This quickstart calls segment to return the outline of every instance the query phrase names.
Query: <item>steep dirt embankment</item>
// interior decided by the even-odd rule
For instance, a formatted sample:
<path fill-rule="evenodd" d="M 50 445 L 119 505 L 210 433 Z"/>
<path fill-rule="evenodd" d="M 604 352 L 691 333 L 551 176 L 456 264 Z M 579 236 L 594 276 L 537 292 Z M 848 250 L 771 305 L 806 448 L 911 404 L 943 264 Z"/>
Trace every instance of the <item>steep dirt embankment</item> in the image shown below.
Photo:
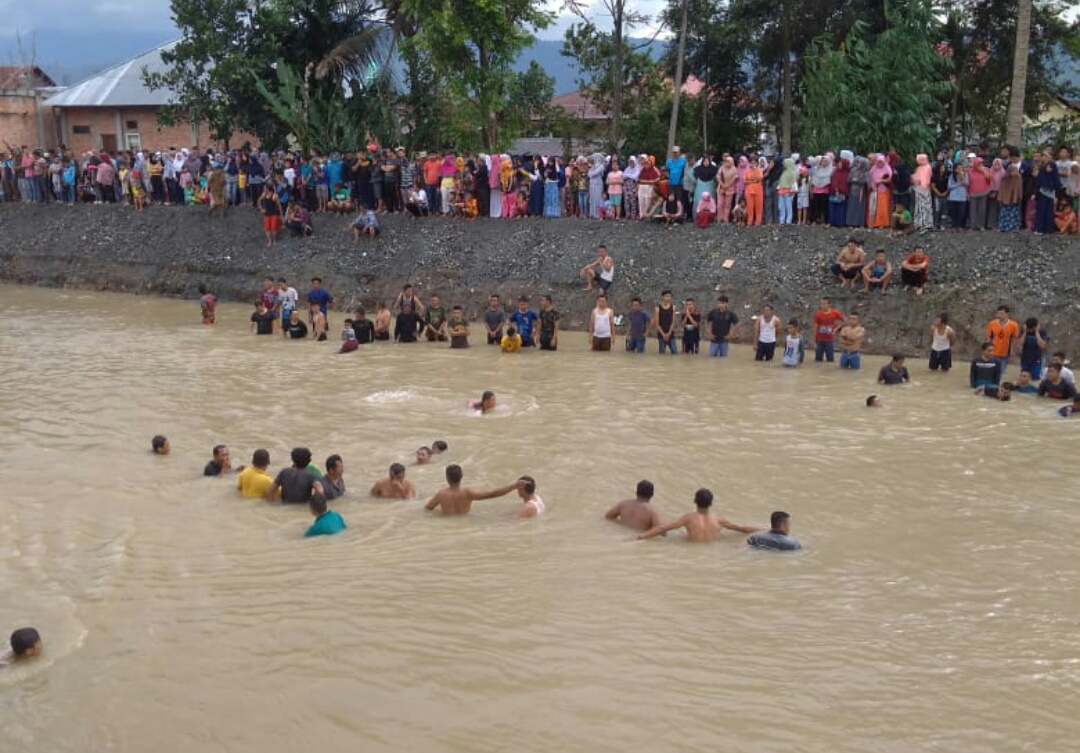
<path fill-rule="evenodd" d="M 411 282 L 424 297 L 437 290 L 447 304 L 462 303 L 471 317 L 483 310 L 492 291 L 509 300 L 523 294 L 552 293 L 568 327 L 580 327 L 591 305 L 578 277 L 579 268 L 594 258 L 598 243 L 606 243 L 618 263 L 613 296 L 616 311 L 625 311 L 636 294 L 650 306 L 664 287 L 710 308 L 718 291 L 726 293 L 745 322 L 764 299 L 773 302 L 782 316 L 806 320 L 824 293 L 843 311 L 859 310 L 868 329 L 868 351 L 923 353 L 929 346 L 928 326 L 937 311 L 949 310 L 965 353 L 973 346 L 999 302 L 1009 303 L 1016 318 L 1036 316 L 1046 324 L 1055 343 L 1074 353 L 1080 345 L 1080 302 L 1077 297 L 1080 243 L 1074 238 L 990 233 L 936 233 L 899 238 L 859 229 L 868 253 L 882 247 L 896 266 L 917 240 L 925 243 L 931 257 L 931 284 L 921 298 L 894 288 L 886 298 L 841 290 L 827 269 L 850 230 L 815 228 L 665 228 L 637 223 L 566 220 L 463 221 L 384 216 L 379 242 L 354 247 L 347 218 L 315 217 L 315 237 L 285 240 L 267 249 L 258 215 L 251 209 L 233 210 L 228 217 L 208 219 L 205 208 L 153 208 L 138 214 L 122 206 L 0 206 L 0 280 L 24 284 L 194 297 L 199 283 L 207 283 L 223 300 L 252 300 L 265 275 L 289 277 L 302 292 L 311 276 L 321 276 L 342 305 L 390 300 L 405 282 Z M 721 268 L 725 258 L 736 262 L 731 270 Z"/>

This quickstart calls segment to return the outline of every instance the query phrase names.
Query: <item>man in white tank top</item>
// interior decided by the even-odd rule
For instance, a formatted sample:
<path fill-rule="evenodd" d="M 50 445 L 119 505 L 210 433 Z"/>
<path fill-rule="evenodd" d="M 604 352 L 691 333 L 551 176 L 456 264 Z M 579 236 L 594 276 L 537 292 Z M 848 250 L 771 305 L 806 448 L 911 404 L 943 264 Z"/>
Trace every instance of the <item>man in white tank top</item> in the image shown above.
<path fill-rule="evenodd" d="M 611 351 L 612 331 L 614 317 L 614 311 L 608 307 L 607 299 L 605 293 L 600 293 L 597 300 L 597 305 L 590 315 L 589 328 L 589 337 L 594 351 Z"/>
<path fill-rule="evenodd" d="M 601 292 L 606 293 L 613 281 L 615 268 L 614 260 L 608 253 L 606 246 L 602 244 L 598 248 L 598 254 L 597 259 L 584 267 L 581 271 L 581 276 L 586 282 L 586 291 L 592 290 L 594 282 Z"/>
<path fill-rule="evenodd" d="M 780 319 L 775 313 L 771 304 L 765 303 L 762 312 L 755 322 L 756 352 L 755 361 L 772 361 L 775 354 L 778 332 L 780 324 Z"/>

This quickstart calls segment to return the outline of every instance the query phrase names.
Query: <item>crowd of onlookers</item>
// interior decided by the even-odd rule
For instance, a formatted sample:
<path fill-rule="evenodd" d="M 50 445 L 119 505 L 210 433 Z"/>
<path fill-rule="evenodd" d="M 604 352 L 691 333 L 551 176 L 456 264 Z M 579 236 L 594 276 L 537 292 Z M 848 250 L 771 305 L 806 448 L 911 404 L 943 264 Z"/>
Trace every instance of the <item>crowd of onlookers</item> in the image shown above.
<path fill-rule="evenodd" d="M 306 214 L 293 232 L 311 233 L 311 213 L 408 212 L 415 216 L 438 214 L 470 218 L 567 217 L 713 225 L 809 224 L 890 229 L 903 233 L 935 229 L 1016 231 L 1024 228 L 1039 233 L 1076 233 L 1080 194 L 1080 164 L 1069 147 L 1038 152 L 1025 159 L 1015 147 L 1003 146 L 995 158 L 984 144 L 975 150 L 939 151 L 934 160 L 920 153 L 911 166 L 895 151 L 859 156 L 847 150 L 810 156 L 733 153 L 695 157 L 676 147 L 664 161 L 648 155 L 595 154 L 571 157 L 419 151 L 409 159 L 404 148 L 384 149 L 373 141 L 364 150 L 324 153 L 312 149 L 307 155 L 246 149 L 201 153 L 199 148 L 74 154 L 62 147 L 54 152 L 14 148 L 3 158 L 0 196 L 4 201 L 130 203 L 134 206 L 161 205 L 260 206 L 261 198 L 273 192 L 282 218 L 292 205 Z"/>

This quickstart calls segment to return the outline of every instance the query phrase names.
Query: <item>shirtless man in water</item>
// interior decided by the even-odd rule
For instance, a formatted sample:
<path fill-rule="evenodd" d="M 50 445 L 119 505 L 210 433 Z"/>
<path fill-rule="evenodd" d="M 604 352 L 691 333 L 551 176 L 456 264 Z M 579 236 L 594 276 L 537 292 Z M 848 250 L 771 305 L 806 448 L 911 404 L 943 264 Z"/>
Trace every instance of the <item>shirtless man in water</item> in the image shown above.
<path fill-rule="evenodd" d="M 407 499 L 415 496 L 415 488 L 412 483 L 405 478 L 405 467 L 399 463 L 393 463 L 389 469 L 389 476 L 376 482 L 370 490 L 370 495 L 379 498 Z"/>
<path fill-rule="evenodd" d="M 440 507 L 443 515 L 464 515 L 470 513 L 472 502 L 504 496 L 516 490 L 525 488 L 526 482 L 520 479 L 511 484 L 491 490 L 477 490 L 461 487 L 463 472 L 459 465 L 454 464 L 447 467 L 445 473 L 448 487 L 436 493 L 425 505 L 425 510 L 430 512 Z"/>
<path fill-rule="evenodd" d="M 767 530 L 761 527 L 743 526 L 735 524 L 723 517 L 709 512 L 714 497 L 709 489 L 701 488 L 695 494 L 694 499 L 696 511 L 685 514 L 668 524 L 654 527 L 635 538 L 642 540 L 653 538 L 681 528 L 685 528 L 688 541 L 694 543 L 709 543 L 719 540 L 722 528 L 749 534 Z"/>
<path fill-rule="evenodd" d="M 605 513 L 605 518 L 640 531 L 647 531 L 663 525 L 660 513 L 649 504 L 654 493 L 654 485 L 649 481 L 643 480 L 638 482 L 636 489 L 636 498 L 622 501 L 616 504 Z"/>

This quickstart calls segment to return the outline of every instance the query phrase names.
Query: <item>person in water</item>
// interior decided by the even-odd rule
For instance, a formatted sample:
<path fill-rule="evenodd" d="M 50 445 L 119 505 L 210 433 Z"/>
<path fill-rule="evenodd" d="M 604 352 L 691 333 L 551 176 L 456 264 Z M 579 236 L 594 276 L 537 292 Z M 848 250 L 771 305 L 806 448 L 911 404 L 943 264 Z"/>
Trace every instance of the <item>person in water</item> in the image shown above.
<path fill-rule="evenodd" d="M 491 391 L 484 391 L 479 401 L 471 401 L 469 405 L 470 409 L 485 414 L 494 411 L 497 403 L 495 393 Z"/>
<path fill-rule="evenodd" d="M 518 485 L 517 490 L 522 502 L 516 513 L 517 517 L 522 518 L 530 518 L 535 517 L 545 512 L 546 506 L 543 500 L 536 492 L 536 481 L 530 476 L 523 476 L 518 479 Z"/>
<path fill-rule="evenodd" d="M 654 485 L 649 480 L 640 480 L 637 485 L 634 499 L 620 501 L 608 510 L 605 514 L 605 519 L 610 520 L 643 532 L 663 525 L 660 514 L 651 504 L 651 500 L 654 494 Z"/>
<path fill-rule="evenodd" d="M 432 455 L 431 447 L 421 446 L 415 453 L 417 465 L 424 465 L 430 463 Z"/>
<path fill-rule="evenodd" d="M 376 482 L 371 488 L 370 493 L 373 497 L 382 498 L 407 499 L 415 496 L 415 488 L 412 483 L 405 478 L 406 469 L 401 463 L 393 463 L 389 469 L 389 476 Z"/>
<path fill-rule="evenodd" d="M 314 523 L 308 528 L 303 536 L 307 537 L 336 534 L 346 529 L 345 521 L 337 511 L 328 510 L 326 498 L 321 495 L 315 495 L 309 502 L 309 508 L 315 519 Z"/>
<path fill-rule="evenodd" d="M 311 463 L 311 451 L 305 447 L 296 447 L 291 452 L 292 467 L 281 470 L 267 491 L 266 497 L 267 501 L 274 501 L 280 488 L 282 503 L 309 503 L 313 497 L 325 495 L 322 483 L 308 468 Z"/>
<path fill-rule="evenodd" d="M 229 448 L 224 445 L 215 445 L 212 451 L 212 460 L 208 462 L 204 468 L 203 475 L 207 477 L 219 477 L 223 476 L 225 472 L 232 469 Z M 243 467 L 237 469 L 242 471 Z"/>
<path fill-rule="evenodd" d="M 168 439 L 162 435 L 157 435 L 152 438 L 151 446 L 153 454 L 158 455 L 168 455 L 171 449 Z"/>
<path fill-rule="evenodd" d="M 344 468 L 343 460 L 340 455 L 334 454 L 327 458 L 325 464 L 326 472 L 320 481 L 324 492 L 324 496 L 329 500 L 342 497 L 346 491 L 345 483 L 343 478 Z"/>
<path fill-rule="evenodd" d="M 696 510 L 685 514 L 668 524 L 656 526 L 636 537 L 640 541 L 663 535 L 669 532 L 685 528 L 687 540 L 693 543 L 710 543 L 719 540 L 722 528 L 750 534 L 765 530 L 765 528 L 739 525 L 709 511 L 713 501 L 713 494 L 706 487 L 696 490 L 694 498 Z"/>
<path fill-rule="evenodd" d="M 212 293 L 208 289 L 204 284 L 200 284 L 198 290 L 200 297 L 200 306 L 202 319 L 202 323 L 213 325 L 216 321 L 216 308 L 218 301 L 217 297 Z"/>
<path fill-rule="evenodd" d="M 1078 395 L 1073 398 L 1072 404 L 1061 407 L 1057 412 L 1060 417 L 1069 418 L 1080 414 L 1080 395 Z"/>
<path fill-rule="evenodd" d="M 271 461 L 267 449 L 258 449 L 253 453 L 251 466 L 247 468 L 238 475 L 237 489 L 243 498 L 264 498 L 273 480 L 266 471 Z"/>
<path fill-rule="evenodd" d="M 10 636 L 10 650 L 0 656 L 0 664 L 7 664 L 40 655 L 43 651 L 43 642 L 37 630 L 32 627 L 16 629 Z"/>
<path fill-rule="evenodd" d="M 1011 401 L 1012 383 L 1006 382 L 999 385 L 992 384 L 978 387 L 974 390 L 974 394 L 983 396 L 984 397 L 1001 401 Z"/>
<path fill-rule="evenodd" d="M 880 398 L 876 395 L 871 395 L 866 398 L 866 407 L 872 409 L 881 408 L 883 407 L 883 403 Z"/>
<path fill-rule="evenodd" d="M 879 370 L 878 379 L 879 384 L 894 385 L 906 383 L 910 381 L 909 373 L 904 365 L 905 355 L 898 353 L 893 355 L 891 361 Z"/>
<path fill-rule="evenodd" d="M 448 450 L 448 445 L 445 441 L 441 440 L 437 440 L 432 443 L 431 448 L 431 455 L 433 456 L 441 454 Z"/>
<path fill-rule="evenodd" d="M 771 514 L 769 531 L 751 534 L 746 541 L 747 545 L 755 548 L 782 551 L 797 551 L 802 549 L 801 543 L 790 535 L 790 515 L 782 511 L 776 511 Z"/>
<path fill-rule="evenodd" d="M 524 488 L 525 482 L 519 480 L 505 486 L 487 490 L 476 490 L 461 486 L 463 471 L 459 465 L 453 464 L 446 468 L 445 474 L 448 486 L 435 494 L 425 505 L 425 511 L 440 509 L 443 515 L 465 515 L 470 512 L 472 503 L 476 501 L 491 499 L 507 495 L 513 491 Z"/>

